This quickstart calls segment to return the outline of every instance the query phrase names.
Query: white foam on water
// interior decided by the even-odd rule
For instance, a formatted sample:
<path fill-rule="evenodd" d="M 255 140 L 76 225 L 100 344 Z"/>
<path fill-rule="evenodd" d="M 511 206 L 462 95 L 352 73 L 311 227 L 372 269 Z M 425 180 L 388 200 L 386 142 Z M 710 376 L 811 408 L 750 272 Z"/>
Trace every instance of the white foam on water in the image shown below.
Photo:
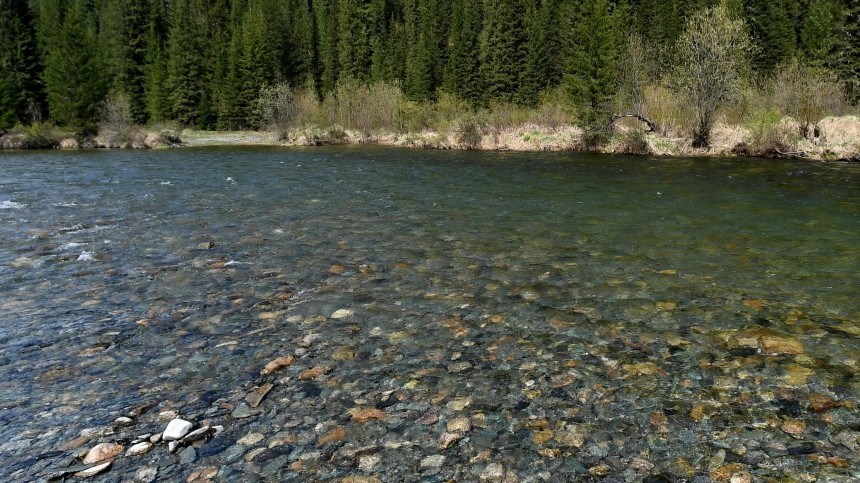
<path fill-rule="evenodd" d="M 235 260 L 231 260 L 227 262 L 224 266 L 234 266 L 239 265 L 242 263 Z"/>
<path fill-rule="evenodd" d="M 83 251 L 79 256 L 77 260 L 77 261 L 81 261 L 85 262 L 90 261 L 95 261 L 94 253 L 93 252 Z"/>
<path fill-rule="evenodd" d="M 0 201 L 0 209 L 19 209 L 24 207 L 27 206 L 21 203 L 17 203 L 10 200 L 6 200 L 4 201 Z"/>
<path fill-rule="evenodd" d="M 60 250 L 68 250 L 77 248 L 86 245 L 85 243 L 71 242 L 70 243 L 64 244 L 59 247 Z"/>
<path fill-rule="evenodd" d="M 170 181 L 164 181 L 159 183 L 161 184 L 159 185 L 167 186 L 172 184 L 172 182 Z"/>

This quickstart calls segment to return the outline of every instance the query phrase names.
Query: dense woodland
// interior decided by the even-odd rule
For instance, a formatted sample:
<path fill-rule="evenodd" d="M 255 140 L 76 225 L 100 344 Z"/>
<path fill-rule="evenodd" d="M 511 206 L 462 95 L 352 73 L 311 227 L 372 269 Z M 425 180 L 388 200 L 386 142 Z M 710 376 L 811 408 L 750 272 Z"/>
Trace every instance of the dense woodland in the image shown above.
<path fill-rule="evenodd" d="M 691 14 L 713 5 L 716 0 L 0 0 L 0 130 L 47 120 L 80 131 L 95 129 L 104 100 L 118 95 L 126 99 L 132 122 L 142 124 L 169 121 L 205 129 L 259 128 L 253 107 L 263 87 L 279 84 L 313 92 L 320 100 L 343 85 L 380 84 L 395 86 L 413 103 L 426 103 L 447 96 L 475 109 L 498 103 L 531 107 L 551 97 L 574 106 L 581 122 L 588 123 L 606 113 L 619 92 L 631 44 L 647 53 L 646 82 L 662 84 L 673 68 L 675 47 Z M 791 59 L 828 69 L 844 82 L 849 97 L 856 101 L 860 91 L 860 2 L 853 0 L 726 0 L 727 10 L 745 25 L 753 42 L 749 83 L 764 82 Z"/>

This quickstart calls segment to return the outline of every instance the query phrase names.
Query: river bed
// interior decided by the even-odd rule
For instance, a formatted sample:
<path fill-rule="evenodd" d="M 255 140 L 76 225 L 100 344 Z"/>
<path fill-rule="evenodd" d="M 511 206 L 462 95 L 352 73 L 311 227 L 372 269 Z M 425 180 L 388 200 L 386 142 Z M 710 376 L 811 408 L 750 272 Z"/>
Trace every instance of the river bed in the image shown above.
<path fill-rule="evenodd" d="M 85 454 L 100 442 L 114 444 L 118 455 L 92 481 L 618 481 L 857 481 L 860 469 L 860 165 L 757 160 L 656 158 L 554 153 L 443 152 L 359 146 L 330 148 L 213 148 L 167 150 L 0 153 L 0 482 L 77 478 Z M 155 439 L 175 417 L 207 430 L 205 437 L 170 448 L 159 440 L 140 455 L 126 455 L 132 445 Z"/>

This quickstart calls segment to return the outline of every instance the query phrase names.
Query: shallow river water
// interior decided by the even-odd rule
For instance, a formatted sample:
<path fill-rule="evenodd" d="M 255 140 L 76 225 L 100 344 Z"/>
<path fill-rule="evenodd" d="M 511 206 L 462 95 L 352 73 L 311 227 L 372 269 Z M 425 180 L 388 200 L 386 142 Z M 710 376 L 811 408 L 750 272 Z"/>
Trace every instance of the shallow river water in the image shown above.
<path fill-rule="evenodd" d="M 210 149 L 0 154 L 0 482 L 74 478 L 87 451 L 99 443 L 121 444 L 122 451 L 95 481 L 509 481 L 858 481 L 860 466 L 860 166 L 738 159 L 661 159 L 573 154 L 505 154 L 354 147 L 299 149 Z M 160 433 L 174 416 L 212 430 L 206 439 L 184 442 L 172 454 L 162 441 L 140 456 L 124 454 L 132 444 Z"/>

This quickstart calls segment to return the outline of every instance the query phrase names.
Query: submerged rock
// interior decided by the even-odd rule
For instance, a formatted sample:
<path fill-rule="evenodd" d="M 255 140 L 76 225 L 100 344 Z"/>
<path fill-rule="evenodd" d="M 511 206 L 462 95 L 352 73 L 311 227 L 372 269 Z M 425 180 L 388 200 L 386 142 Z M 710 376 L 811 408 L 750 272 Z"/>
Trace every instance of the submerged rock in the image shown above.
<path fill-rule="evenodd" d="M 114 443 L 101 443 L 89 450 L 83 460 L 83 464 L 92 464 L 113 458 L 118 455 L 121 454 L 124 448 L 122 445 Z"/>

